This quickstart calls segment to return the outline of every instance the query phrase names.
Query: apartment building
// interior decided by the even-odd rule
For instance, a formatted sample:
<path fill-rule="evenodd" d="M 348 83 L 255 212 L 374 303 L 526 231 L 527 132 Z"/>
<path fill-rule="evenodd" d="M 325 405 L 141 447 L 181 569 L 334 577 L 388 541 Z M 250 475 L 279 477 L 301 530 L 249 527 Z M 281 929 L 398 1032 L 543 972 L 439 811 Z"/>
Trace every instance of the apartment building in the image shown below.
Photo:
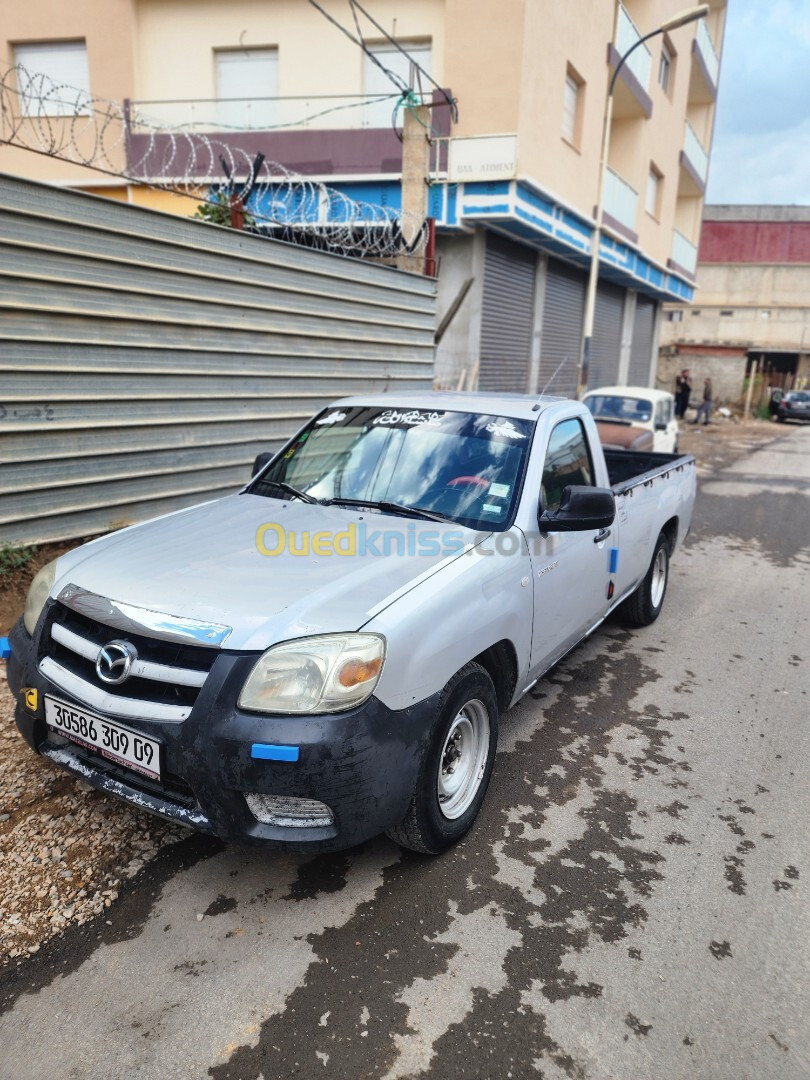
<path fill-rule="evenodd" d="M 1 60 L 36 68 L 94 95 L 126 102 L 130 126 L 116 150 L 130 179 L 100 177 L 79 166 L 0 145 L 0 169 L 183 213 L 190 205 L 148 185 L 148 180 L 193 172 L 193 156 L 158 151 L 144 160 L 140 117 L 178 131 L 206 133 L 252 155 L 256 153 L 355 198 L 397 209 L 401 199 L 402 148 L 395 123 L 396 91 L 380 65 L 409 81 L 411 65 L 384 35 L 389 34 L 459 103 L 456 123 L 442 93 L 422 85 L 431 106 L 428 212 L 436 224 L 440 314 L 452 313 L 436 349 L 437 383 L 497 390 L 574 392 L 577 380 L 588 265 L 595 233 L 599 156 L 608 80 L 625 50 L 680 10 L 681 0 L 455 0 L 367 0 L 366 6 L 384 32 L 361 18 L 365 52 L 304 0 L 74 0 L 71 6 L 48 0 L 27 6 L 0 0 Z M 691 302 L 714 118 L 726 0 L 713 0 L 708 18 L 654 38 L 635 50 L 617 79 L 609 161 L 603 190 L 604 216 L 589 385 L 610 382 L 653 382 L 662 302 Z M 328 13 L 356 34 L 349 5 L 342 0 L 323 0 Z M 317 212 L 326 224 L 332 209 L 327 198 Z M 132 182 L 136 159 L 145 183 Z"/>
<path fill-rule="evenodd" d="M 659 385 L 669 388 L 678 370 L 689 366 L 696 386 L 707 376 L 711 377 L 719 400 L 734 402 L 742 398 L 745 375 L 756 367 L 768 386 L 790 389 L 810 384 L 810 206 L 706 205 L 697 270 L 699 291 L 691 308 L 665 305 L 662 325 L 658 371 Z"/>

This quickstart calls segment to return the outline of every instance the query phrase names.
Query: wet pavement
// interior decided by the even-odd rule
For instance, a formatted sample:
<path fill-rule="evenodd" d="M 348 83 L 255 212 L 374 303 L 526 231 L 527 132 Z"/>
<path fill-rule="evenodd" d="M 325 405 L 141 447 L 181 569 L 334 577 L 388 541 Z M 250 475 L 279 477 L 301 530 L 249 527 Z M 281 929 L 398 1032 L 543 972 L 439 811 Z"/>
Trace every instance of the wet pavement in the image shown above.
<path fill-rule="evenodd" d="M 436 860 L 403 853 L 384 838 L 345 853 L 308 859 L 235 849 L 192 835 L 148 864 L 105 918 L 73 930 L 0 980 L 0 1078 L 184 1078 L 363 1077 L 734 1078 L 804 1078 L 810 1075 L 807 821 L 810 816 L 807 658 L 810 647 L 809 429 L 794 428 L 752 453 L 741 433 L 740 460 L 705 466 L 693 532 L 674 562 L 664 613 L 651 628 L 631 631 L 610 620 L 503 718 L 499 754 L 487 800 L 476 828 L 457 848 Z"/>

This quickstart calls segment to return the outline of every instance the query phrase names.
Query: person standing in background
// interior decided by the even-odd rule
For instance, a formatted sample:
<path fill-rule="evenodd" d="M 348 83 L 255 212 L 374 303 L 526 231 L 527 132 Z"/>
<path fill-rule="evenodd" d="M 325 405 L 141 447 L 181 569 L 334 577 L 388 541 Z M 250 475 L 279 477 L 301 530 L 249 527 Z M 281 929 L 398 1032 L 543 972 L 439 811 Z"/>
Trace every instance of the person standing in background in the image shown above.
<path fill-rule="evenodd" d="M 703 395 L 701 404 L 698 408 L 694 424 L 698 423 L 702 415 L 705 417 L 704 421 L 704 425 L 709 424 L 713 405 L 713 396 L 711 379 L 707 377 L 704 381 Z"/>
<path fill-rule="evenodd" d="M 675 412 L 677 418 L 683 419 L 689 404 L 692 386 L 689 369 L 683 369 L 682 373 L 676 376 L 675 399 L 676 397 Z"/>

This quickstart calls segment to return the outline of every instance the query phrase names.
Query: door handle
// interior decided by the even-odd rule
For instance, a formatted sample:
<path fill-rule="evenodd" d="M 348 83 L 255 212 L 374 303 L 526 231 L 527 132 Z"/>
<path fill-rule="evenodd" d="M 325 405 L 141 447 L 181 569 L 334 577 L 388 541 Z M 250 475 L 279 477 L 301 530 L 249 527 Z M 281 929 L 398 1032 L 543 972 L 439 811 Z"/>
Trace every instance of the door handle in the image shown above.
<path fill-rule="evenodd" d="M 607 539 L 610 535 L 611 531 L 608 527 L 600 531 L 594 538 L 594 543 L 597 544 L 602 542 Z"/>

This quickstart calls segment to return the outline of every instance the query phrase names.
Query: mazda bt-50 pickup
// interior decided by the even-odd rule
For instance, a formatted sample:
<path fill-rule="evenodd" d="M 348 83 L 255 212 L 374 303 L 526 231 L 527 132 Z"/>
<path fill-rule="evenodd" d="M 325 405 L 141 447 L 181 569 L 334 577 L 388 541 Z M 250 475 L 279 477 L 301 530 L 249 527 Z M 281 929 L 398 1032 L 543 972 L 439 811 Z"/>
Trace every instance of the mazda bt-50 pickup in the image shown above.
<path fill-rule="evenodd" d="M 602 450 L 591 411 L 577 401 L 548 397 L 424 392 L 350 397 L 322 410 L 275 454 L 259 455 L 252 480 L 240 492 L 104 536 L 57 558 L 34 578 L 23 617 L 12 632 L 8 679 L 17 698 L 16 721 L 31 749 L 109 793 L 167 818 L 230 839 L 313 852 L 346 847 L 385 831 L 407 848 L 438 854 L 463 836 L 479 813 L 495 761 L 499 717 L 616 608 L 638 627 L 653 623 L 664 605 L 671 558 L 689 529 L 697 485 L 693 457 Z"/>

